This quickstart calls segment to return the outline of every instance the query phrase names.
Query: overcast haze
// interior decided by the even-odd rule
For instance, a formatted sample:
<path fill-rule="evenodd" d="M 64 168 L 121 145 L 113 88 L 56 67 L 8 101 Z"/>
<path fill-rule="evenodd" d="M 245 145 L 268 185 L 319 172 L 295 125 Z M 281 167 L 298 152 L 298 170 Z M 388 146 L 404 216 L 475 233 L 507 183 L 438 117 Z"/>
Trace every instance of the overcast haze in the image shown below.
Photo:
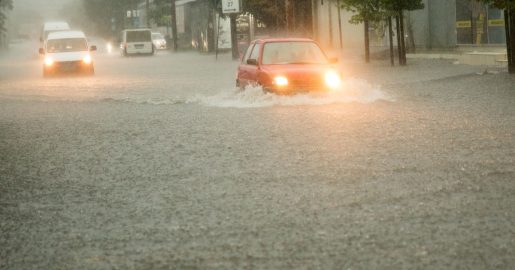
<path fill-rule="evenodd" d="M 59 19 L 60 17 L 59 12 L 63 6 L 69 3 L 80 1 L 78 0 L 15 0 L 14 2 L 15 6 L 15 10 L 19 10 L 28 9 L 37 10 L 40 14 L 43 19 Z"/>

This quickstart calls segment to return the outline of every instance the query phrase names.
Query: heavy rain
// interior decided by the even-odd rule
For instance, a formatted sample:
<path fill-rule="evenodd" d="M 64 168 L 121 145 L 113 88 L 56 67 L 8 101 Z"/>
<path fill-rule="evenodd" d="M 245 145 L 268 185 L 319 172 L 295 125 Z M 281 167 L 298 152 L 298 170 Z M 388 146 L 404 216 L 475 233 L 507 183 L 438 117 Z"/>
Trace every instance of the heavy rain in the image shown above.
<path fill-rule="evenodd" d="M 510 1 L 345 0 L 0 0 L 0 269 L 515 269 L 515 66 L 515 8 Z"/>

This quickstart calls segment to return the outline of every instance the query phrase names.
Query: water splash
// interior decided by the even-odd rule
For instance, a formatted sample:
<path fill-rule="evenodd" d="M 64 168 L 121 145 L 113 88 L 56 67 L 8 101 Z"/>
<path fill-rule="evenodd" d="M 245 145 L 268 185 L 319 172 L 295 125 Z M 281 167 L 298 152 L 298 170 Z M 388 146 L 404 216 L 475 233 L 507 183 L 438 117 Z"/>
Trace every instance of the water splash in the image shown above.
<path fill-rule="evenodd" d="M 382 91 L 376 86 L 374 86 L 363 80 L 353 79 L 347 79 L 338 90 L 320 93 L 310 93 L 287 96 L 278 95 L 264 92 L 261 87 L 249 87 L 242 91 L 239 90 L 225 91 L 213 96 L 197 96 L 186 103 L 198 103 L 208 106 L 230 108 L 255 108 L 275 106 L 319 105 L 356 102 L 361 103 L 370 103 L 381 100 L 386 101 L 394 101 L 394 99 Z"/>

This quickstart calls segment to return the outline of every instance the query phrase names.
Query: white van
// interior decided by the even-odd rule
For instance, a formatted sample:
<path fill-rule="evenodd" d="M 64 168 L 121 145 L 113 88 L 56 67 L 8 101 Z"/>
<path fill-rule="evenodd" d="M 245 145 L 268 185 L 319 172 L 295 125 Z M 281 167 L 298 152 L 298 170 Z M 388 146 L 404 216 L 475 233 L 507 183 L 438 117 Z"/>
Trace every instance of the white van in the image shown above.
<path fill-rule="evenodd" d="M 59 73 L 63 73 L 78 72 L 90 75 L 94 75 L 94 67 L 92 58 L 90 52 L 97 50 L 96 46 L 89 46 L 88 42 L 84 33 L 80 31 L 60 31 L 51 33 L 48 35 L 43 48 L 39 48 L 39 53 L 45 56 L 43 66 L 43 76 L 46 77 Z"/>
<path fill-rule="evenodd" d="M 152 40 L 152 34 L 150 29 L 126 29 L 121 32 L 120 40 L 121 42 L 120 47 L 122 55 L 126 56 L 130 55 L 145 54 L 150 55 L 154 54 L 155 50 Z"/>
<path fill-rule="evenodd" d="M 43 26 L 40 36 L 40 42 L 45 42 L 49 34 L 53 32 L 70 30 L 70 28 L 67 22 L 46 22 Z"/>

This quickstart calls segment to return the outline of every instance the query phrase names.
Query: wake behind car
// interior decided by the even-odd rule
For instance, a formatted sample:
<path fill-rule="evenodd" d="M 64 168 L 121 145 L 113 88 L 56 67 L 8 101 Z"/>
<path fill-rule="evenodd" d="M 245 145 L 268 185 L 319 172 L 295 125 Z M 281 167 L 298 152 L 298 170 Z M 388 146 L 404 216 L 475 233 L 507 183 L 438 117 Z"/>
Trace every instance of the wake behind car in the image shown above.
<path fill-rule="evenodd" d="M 292 38 L 285 38 L 281 39 L 260 39 L 252 42 L 248 48 L 238 68 L 236 85 L 242 89 L 249 85 L 257 85 L 262 86 L 264 91 L 280 94 L 292 94 L 306 92 L 333 91 L 339 89 L 341 82 L 341 76 L 336 67 L 337 59 L 328 59 L 316 42 L 310 39 Z"/>
<path fill-rule="evenodd" d="M 80 31 L 58 31 L 49 34 L 44 44 L 44 48 L 39 49 L 40 54 L 44 54 L 43 73 L 44 77 L 59 73 L 83 73 L 93 75 L 94 73 L 94 64 L 90 52 L 97 50 L 96 46 L 89 46 L 88 42 L 84 33 Z"/>

